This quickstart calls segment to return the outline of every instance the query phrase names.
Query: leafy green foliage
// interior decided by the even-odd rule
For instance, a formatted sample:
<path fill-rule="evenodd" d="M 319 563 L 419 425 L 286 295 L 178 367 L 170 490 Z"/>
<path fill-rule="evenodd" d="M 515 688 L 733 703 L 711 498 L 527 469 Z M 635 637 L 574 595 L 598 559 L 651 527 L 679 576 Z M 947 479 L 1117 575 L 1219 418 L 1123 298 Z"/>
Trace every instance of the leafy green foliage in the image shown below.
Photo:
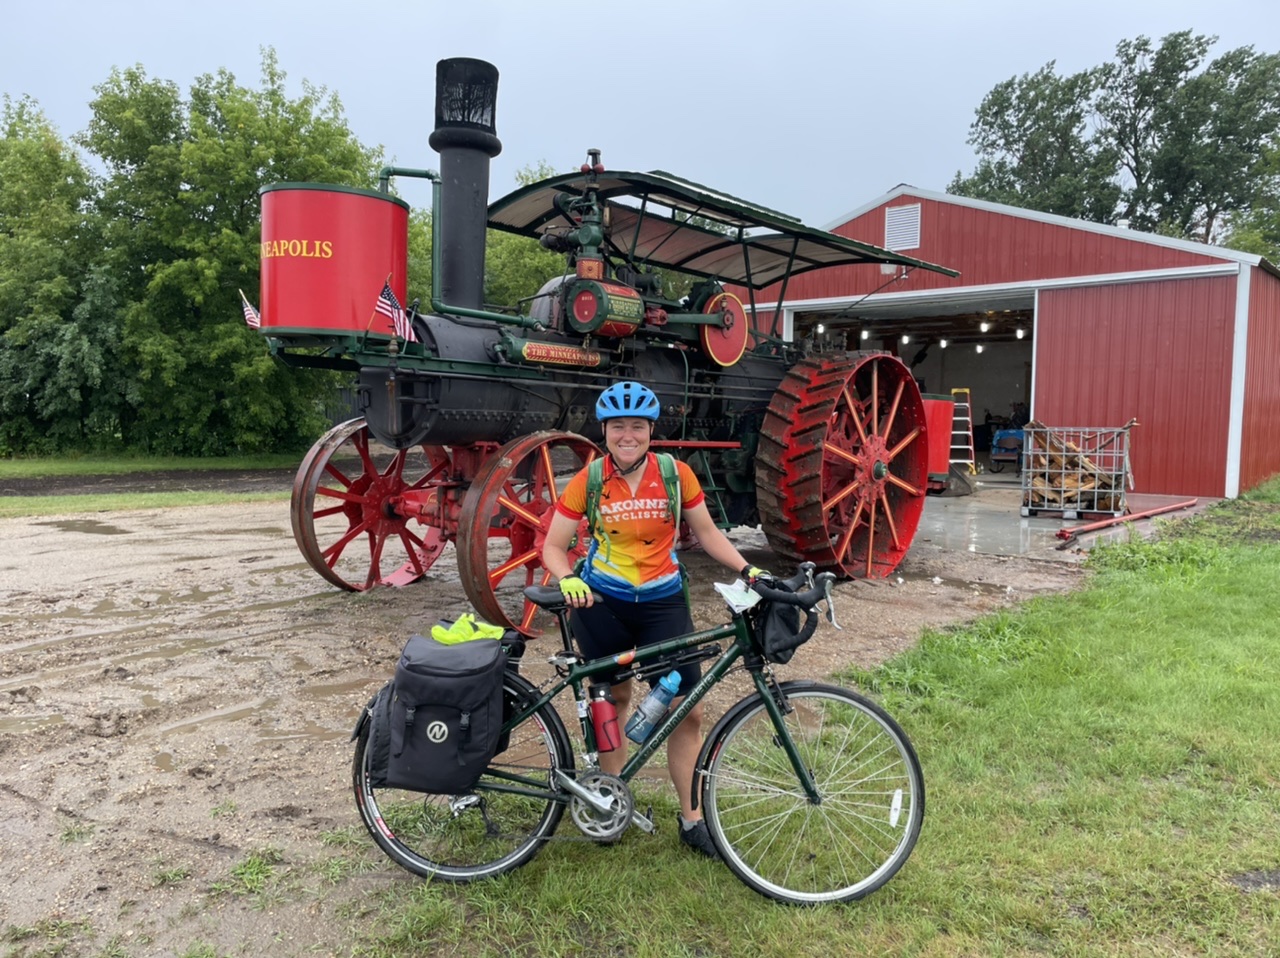
<path fill-rule="evenodd" d="M 337 97 L 304 81 L 301 96 L 290 96 L 273 50 L 263 51 L 260 87 L 247 89 L 225 70 L 198 77 L 185 98 L 174 83 L 149 78 L 141 66 L 115 70 L 95 91 L 92 120 L 76 142 L 101 162 L 106 174 L 96 182 L 29 101 L 5 102 L 0 164 L 0 454 L 45 453 L 71 449 L 127 449 L 166 454 L 211 455 L 304 447 L 327 426 L 322 407 L 336 385 L 332 374 L 289 369 L 270 358 L 259 335 L 243 323 L 238 289 L 256 302 L 260 227 L 259 189 L 270 182 L 298 180 L 370 187 L 381 162 L 380 151 L 364 148 L 350 132 Z"/>
<path fill-rule="evenodd" d="M 1104 223 L 1128 218 L 1134 228 L 1211 242 L 1221 239 L 1231 219 L 1246 221 L 1259 196 L 1258 176 L 1266 170 L 1280 123 L 1280 55 L 1258 53 L 1251 47 L 1236 48 L 1206 63 L 1216 38 L 1183 31 L 1167 35 L 1157 45 L 1144 36 L 1118 43 L 1114 60 L 1072 76 L 1059 76 L 1052 61 L 1040 70 L 999 83 L 978 107 L 970 138 L 980 157 L 976 170 L 966 178 L 957 173 L 948 191 Z"/>
<path fill-rule="evenodd" d="M 25 98 L 16 102 L 5 96 L 0 114 L 0 301 L 0 455 L 20 449 L 49 449 L 83 440 L 111 404 L 110 390 L 103 391 L 117 347 L 118 328 L 109 314 L 100 325 L 77 301 L 94 302 L 110 295 L 101 277 L 86 266 L 97 243 L 96 225 L 85 209 L 93 191 L 93 179 L 79 156 L 63 142 L 33 101 Z"/>

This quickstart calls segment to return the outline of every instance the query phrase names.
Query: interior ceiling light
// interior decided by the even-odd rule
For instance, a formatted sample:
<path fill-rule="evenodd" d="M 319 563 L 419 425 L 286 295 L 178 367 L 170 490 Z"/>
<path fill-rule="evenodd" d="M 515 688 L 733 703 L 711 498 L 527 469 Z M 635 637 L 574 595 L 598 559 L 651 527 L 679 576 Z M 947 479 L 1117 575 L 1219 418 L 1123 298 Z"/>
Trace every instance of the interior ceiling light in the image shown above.
<path fill-rule="evenodd" d="M 816 332 L 820 335 L 826 331 L 826 326 L 822 323 L 818 323 L 816 328 Z"/>
<path fill-rule="evenodd" d="M 948 342 L 946 338 L 942 338 L 939 342 L 939 346 L 944 349 L 948 347 L 947 346 Z"/>
<path fill-rule="evenodd" d="M 1016 338 L 1020 340 L 1024 338 L 1025 330 L 1021 327 L 1016 328 Z"/>
<path fill-rule="evenodd" d="M 904 345 L 910 343 L 910 338 L 909 334 L 902 334 L 901 341 Z"/>
<path fill-rule="evenodd" d="M 985 333 L 989 331 L 990 327 L 990 323 L 984 321 L 981 322 L 979 327 L 981 332 Z"/>
<path fill-rule="evenodd" d="M 984 350 L 983 344 L 977 344 L 975 348 L 977 353 L 981 354 Z"/>
<path fill-rule="evenodd" d="M 869 330 L 865 329 L 861 330 L 860 338 L 864 341 L 868 339 L 870 335 Z"/>

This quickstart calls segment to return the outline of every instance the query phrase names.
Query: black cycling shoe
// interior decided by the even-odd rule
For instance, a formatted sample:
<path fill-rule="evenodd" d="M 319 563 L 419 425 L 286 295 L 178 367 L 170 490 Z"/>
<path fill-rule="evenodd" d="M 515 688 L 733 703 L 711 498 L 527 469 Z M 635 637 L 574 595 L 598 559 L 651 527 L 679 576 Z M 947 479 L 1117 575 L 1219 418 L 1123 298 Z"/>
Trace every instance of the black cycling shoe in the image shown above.
<path fill-rule="evenodd" d="M 680 841 L 694 851 L 713 860 L 719 860 L 720 856 L 713 842 L 705 821 L 699 820 L 693 827 L 686 829 L 678 815 L 677 824 L 680 836 Z"/>

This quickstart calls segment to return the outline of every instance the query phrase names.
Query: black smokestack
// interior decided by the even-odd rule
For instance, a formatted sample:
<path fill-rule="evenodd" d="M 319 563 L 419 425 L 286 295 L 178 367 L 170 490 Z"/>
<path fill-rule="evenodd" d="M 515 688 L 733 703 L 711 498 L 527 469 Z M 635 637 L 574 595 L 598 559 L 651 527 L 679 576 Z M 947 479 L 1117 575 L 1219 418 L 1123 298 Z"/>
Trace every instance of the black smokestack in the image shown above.
<path fill-rule="evenodd" d="M 487 62 L 466 58 L 440 60 L 437 65 L 435 128 L 429 139 L 430 146 L 439 152 L 441 181 L 440 218 L 441 295 L 445 304 L 475 309 L 482 308 L 490 159 L 500 153 L 502 146 L 496 135 L 495 112 L 498 81 L 498 69 Z"/>

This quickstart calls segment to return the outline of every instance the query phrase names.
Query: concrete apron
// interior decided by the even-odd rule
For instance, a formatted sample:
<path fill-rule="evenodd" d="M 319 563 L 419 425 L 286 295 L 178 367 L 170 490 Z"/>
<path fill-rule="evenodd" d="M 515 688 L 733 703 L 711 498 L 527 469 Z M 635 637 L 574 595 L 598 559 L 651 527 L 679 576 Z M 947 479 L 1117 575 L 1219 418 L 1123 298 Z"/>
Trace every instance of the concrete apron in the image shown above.
<path fill-rule="evenodd" d="M 971 496 L 949 497 L 928 496 L 915 541 L 926 541 L 945 549 L 996 555 L 1022 555 L 1067 562 L 1079 562 L 1087 551 L 1100 542 L 1128 538 L 1131 534 L 1149 536 L 1157 529 L 1154 519 L 1176 519 L 1201 511 L 1216 500 L 1202 498 L 1193 507 L 1151 518 L 1121 523 L 1093 533 L 1081 535 L 1062 550 L 1063 540 L 1057 537 L 1058 531 L 1088 524 L 1093 520 L 1034 516 L 1025 518 L 1020 515 L 1022 493 L 1017 479 L 1012 476 L 995 480 L 982 476 L 976 478 L 976 492 Z M 1128 501 L 1130 511 L 1137 512 L 1183 501 L 1192 497 L 1146 496 L 1131 494 Z"/>

